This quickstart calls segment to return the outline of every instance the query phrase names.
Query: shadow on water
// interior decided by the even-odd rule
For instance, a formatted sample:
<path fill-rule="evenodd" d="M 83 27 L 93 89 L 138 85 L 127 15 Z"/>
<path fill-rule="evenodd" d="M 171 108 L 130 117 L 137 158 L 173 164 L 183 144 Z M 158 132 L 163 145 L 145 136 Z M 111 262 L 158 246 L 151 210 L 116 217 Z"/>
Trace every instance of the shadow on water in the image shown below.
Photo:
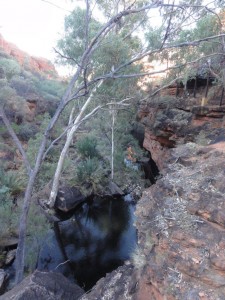
<path fill-rule="evenodd" d="M 49 234 L 40 252 L 37 268 L 40 270 L 51 270 L 63 273 L 67 277 L 74 281 L 75 279 L 78 284 L 86 290 L 89 290 L 99 279 L 118 267 L 126 260 L 130 258 L 130 256 L 136 245 L 136 230 L 133 225 L 134 221 L 134 204 L 125 201 L 121 198 L 103 198 L 95 198 L 89 201 L 78 208 L 69 220 L 55 223 L 54 228 Z"/>

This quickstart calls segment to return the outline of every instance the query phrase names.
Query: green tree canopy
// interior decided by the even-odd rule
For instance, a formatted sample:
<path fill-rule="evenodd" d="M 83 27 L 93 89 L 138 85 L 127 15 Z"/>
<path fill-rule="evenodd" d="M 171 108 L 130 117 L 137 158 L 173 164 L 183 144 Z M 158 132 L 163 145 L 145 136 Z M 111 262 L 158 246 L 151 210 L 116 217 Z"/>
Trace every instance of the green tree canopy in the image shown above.
<path fill-rule="evenodd" d="M 0 69 L 1 67 L 4 71 L 5 75 L 7 79 L 11 79 L 14 75 L 16 75 L 20 74 L 21 70 L 19 63 L 12 59 L 4 58 L 0 58 Z"/>

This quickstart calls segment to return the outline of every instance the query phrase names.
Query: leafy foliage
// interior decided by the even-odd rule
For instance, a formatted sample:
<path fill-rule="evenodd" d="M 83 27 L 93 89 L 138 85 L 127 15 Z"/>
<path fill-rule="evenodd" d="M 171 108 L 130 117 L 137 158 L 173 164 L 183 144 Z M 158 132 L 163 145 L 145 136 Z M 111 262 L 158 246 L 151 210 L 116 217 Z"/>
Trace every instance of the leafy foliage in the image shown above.
<path fill-rule="evenodd" d="M 85 158 L 93 158 L 98 156 L 97 144 L 97 140 L 96 137 L 88 135 L 86 136 L 84 136 L 77 141 L 76 145 L 78 153 L 82 155 Z"/>
<path fill-rule="evenodd" d="M 29 93 L 35 93 L 37 92 L 37 88 L 35 87 L 35 83 L 32 79 L 32 76 L 31 78 L 27 78 L 20 75 L 16 75 L 12 77 L 10 81 L 10 86 L 14 89 L 15 89 L 18 95 L 23 97 L 27 95 Z"/>
<path fill-rule="evenodd" d="M 217 79 L 223 83 L 224 81 L 224 70 L 222 50 L 224 46 L 223 45 L 224 42 L 219 38 L 214 39 L 205 41 L 190 47 L 184 47 L 178 48 L 172 52 L 169 56 L 169 60 L 176 63 L 179 62 L 180 64 L 185 63 L 188 61 L 195 61 L 197 62 L 185 67 L 181 67 L 178 71 L 174 71 L 170 72 L 171 76 L 182 76 L 184 79 L 184 85 L 188 79 L 194 77 L 198 74 L 199 76 L 206 77 L 208 73 L 212 72 Z M 208 13 L 201 17 L 192 28 L 182 30 L 173 41 L 174 44 L 186 43 L 192 41 L 206 38 L 210 36 L 214 36 L 219 35 L 222 31 L 221 25 L 219 17 L 214 14 Z M 220 15 L 223 16 L 223 11 L 221 11 Z"/>
<path fill-rule="evenodd" d="M 10 197 L 16 196 L 21 193 L 24 189 L 24 182 L 21 178 L 18 173 L 14 171 L 10 171 L 6 172 L 3 167 L 4 166 L 0 166 L 0 186 L 1 184 L 0 193 L 0 200 L 4 202 L 4 199 L 8 200 L 7 199 Z"/>
<path fill-rule="evenodd" d="M 24 190 L 24 184 L 25 184 L 23 180 L 18 172 L 8 171 L 7 173 L 4 169 L 2 165 L 0 165 L 0 217 L 1 221 L 0 232 L 0 237 L 10 235 L 16 232 L 17 224 L 19 217 L 20 209 L 14 206 L 13 202 L 13 198 L 16 199 L 20 193 Z"/>
<path fill-rule="evenodd" d="M 77 166 L 77 177 L 79 181 L 84 182 L 86 181 L 89 182 L 91 178 L 94 174 L 98 168 L 98 166 L 99 164 L 97 159 L 95 158 L 88 158 L 83 161 Z"/>
<path fill-rule="evenodd" d="M 22 97 L 18 96 L 15 90 L 9 86 L 8 85 L 4 85 L 0 90 L 0 102 L 1 104 L 5 104 L 6 108 L 7 109 L 12 111 L 13 112 L 23 112 L 25 109 L 25 105 L 26 105 L 25 101 Z"/>
<path fill-rule="evenodd" d="M 0 238 L 5 237 L 15 236 L 17 231 L 18 222 L 20 213 L 20 208 L 18 207 L 14 207 L 13 209 L 13 205 L 10 199 L 4 197 L 4 201 L 2 202 L 0 199 L 0 217 L 1 221 L 0 232 Z"/>
<path fill-rule="evenodd" d="M 39 80 L 36 84 L 36 87 L 41 94 L 46 98 L 50 100 L 54 98 L 56 100 L 60 100 L 61 96 L 62 96 L 65 89 L 64 85 L 59 81 L 55 80 L 49 80 L 45 78 L 41 79 L 43 80 Z"/>
<path fill-rule="evenodd" d="M 100 43 L 93 53 L 92 57 L 90 60 L 86 73 L 92 77 L 93 75 L 102 74 L 106 72 L 110 72 L 111 68 L 115 68 L 119 65 L 126 62 L 129 56 L 136 50 L 140 48 L 141 43 L 137 36 L 131 36 L 126 28 L 122 27 L 118 30 L 111 32 L 104 38 L 104 42 Z M 65 31 L 64 35 L 58 42 L 57 46 L 63 55 L 58 57 L 59 61 L 72 65 L 79 65 L 79 61 L 86 47 L 86 43 L 90 43 L 90 42 L 98 32 L 102 24 L 92 16 L 89 16 L 89 21 L 88 36 L 86 32 L 86 11 L 80 8 L 76 8 L 70 15 L 65 18 L 65 26 L 64 24 Z M 134 16 L 129 24 L 129 31 L 132 24 L 134 27 L 135 22 L 140 21 L 140 17 L 136 21 Z M 126 72 L 132 71 L 135 67 L 128 66 Z M 102 6 L 102 4 L 98 3 Z"/>
<path fill-rule="evenodd" d="M 38 131 L 38 127 L 33 124 L 25 123 L 23 123 L 19 125 L 14 125 L 14 130 L 16 126 L 16 128 L 15 132 L 16 132 L 19 138 L 23 141 L 28 141 L 36 135 Z"/>
<path fill-rule="evenodd" d="M 42 113 L 48 111 L 53 114 L 56 108 L 56 104 L 60 99 L 63 93 L 66 85 L 58 80 L 51 80 L 46 78 L 45 76 L 38 73 L 33 73 L 24 69 L 24 68 L 20 66 L 18 62 L 6 55 L 5 56 L 3 51 L 0 55 L 0 103 L 3 104 L 8 117 L 13 121 L 17 122 L 16 121 L 17 116 L 22 116 L 21 121 L 25 120 L 27 117 L 29 118 L 30 111 L 28 105 L 27 100 L 31 100 L 35 102 L 38 110 Z"/>
<path fill-rule="evenodd" d="M 21 70 L 19 63 L 12 59 L 2 58 L 0 60 L 0 68 L 2 68 L 7 79 L 9 80 L 15 75 L 16 75 L 20 74 Z"/>
<path fill-rule="evenodd" d="M 93 158 L 87 158 L 79 162 L 77 166 L 76 167 L 76 177 L 74 182 L 76 186 L 78 186 L 81 191 L 85 194 L 95 193 L 99 193 L 103 187 L 104 190 L 104 185 L 107 184 L 107 179 L 106 175 L 107 173 L 107 169 L 105 169 L 101 161 L 100 161 L 95 157 Z"/>
<path fill-rule="evenodd" d="M 58 47 L 63 53 L 67 57 L 72 58 L 68 60 L 63 60 L 60 56 L 59 59 L 60 61 L 74 65 L 76 65 L 83 53 L 85 48 L 85 38 L 86 34 L 85 29 L 86 28 L 85 21 L 86 23 L 85 11 L 80 8 L 75 8 L 70 15 L 66 16 L 65 21 L 65 32 L 63 38 L 58 41 Z M 90 21 L 89 39 L 92 39 L 99 29 L 101 24 L 92 18 Z"/>

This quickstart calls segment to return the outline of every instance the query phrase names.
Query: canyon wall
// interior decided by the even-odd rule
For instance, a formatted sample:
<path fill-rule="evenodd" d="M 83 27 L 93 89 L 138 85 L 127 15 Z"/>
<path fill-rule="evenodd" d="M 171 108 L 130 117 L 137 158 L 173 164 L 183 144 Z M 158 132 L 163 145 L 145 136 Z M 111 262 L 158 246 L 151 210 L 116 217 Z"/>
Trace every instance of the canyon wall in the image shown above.
<path fill-rule="evenodd" d="M 224 199 L 225 185 L 224 167 L 225 155 L 225 107 L 212 102 L 206 106 L 200 106 L 201 99 L 183 99 L 170 98 L 169 102 L 162 98 L 141 104 L 138 114 L 139 121 L 145 124 L 145 134 L 144 147 L 149 150 L 160 171 L 161 175 L 155 184 L 145 190 L 137 205 L 136 216 L 136 225 L 138 232 L 138 245 L 132 259 L 123 266 L 100 280 L 90 293 L 83 296 L 82 300 L 109 299 L 122 300 L 126 299 L 145 300 L 225 300 L 225 241 L 224 237 L 225 229 L 225 203 Z"/>

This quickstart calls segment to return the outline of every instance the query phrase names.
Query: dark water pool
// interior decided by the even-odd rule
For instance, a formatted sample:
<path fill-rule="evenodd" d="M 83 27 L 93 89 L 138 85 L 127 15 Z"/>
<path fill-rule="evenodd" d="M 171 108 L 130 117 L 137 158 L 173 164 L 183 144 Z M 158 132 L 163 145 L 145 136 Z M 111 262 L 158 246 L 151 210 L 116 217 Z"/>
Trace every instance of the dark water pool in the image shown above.
<path fill-rule="evenodd" d="M 125 201 L 121 198 L 117 199 L 95 199 L 82 205 L 69 220 L 61 222 L 55 224 L 54 229 L 49 234 L 44 243 L 39 256 L 37 268 L 40 270 L 52 270 L 60 272 L 72 280 L 76 280 L 78 284 L 86 290 L 88 290 L 102 277 L 124 263 L 130 256 L 136 245 L 136 230 L 133 225 L 134 221 L 134 205 L 130 202 Z"/>

